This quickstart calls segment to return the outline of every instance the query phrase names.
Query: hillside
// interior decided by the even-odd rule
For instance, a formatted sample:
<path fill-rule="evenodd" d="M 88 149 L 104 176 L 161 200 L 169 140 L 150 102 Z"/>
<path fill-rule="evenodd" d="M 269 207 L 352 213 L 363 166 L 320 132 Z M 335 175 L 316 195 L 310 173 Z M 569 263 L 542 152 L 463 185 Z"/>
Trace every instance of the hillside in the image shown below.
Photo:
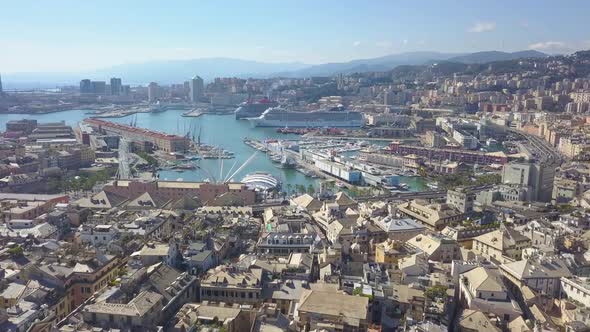
<path fill-rule="evenodd" d="M 544 58 L 549 56 L 544 53 L 538 51 L 532 50 L 525 50 L 527 51 L 512 52 L 512 53 L 496 51 L 491 51 L 479 52 L 453 57 L 446 60 L 453 62 L 466 63 L 486 63 L 500 61 L 507 61 L 522 58 Z"/>

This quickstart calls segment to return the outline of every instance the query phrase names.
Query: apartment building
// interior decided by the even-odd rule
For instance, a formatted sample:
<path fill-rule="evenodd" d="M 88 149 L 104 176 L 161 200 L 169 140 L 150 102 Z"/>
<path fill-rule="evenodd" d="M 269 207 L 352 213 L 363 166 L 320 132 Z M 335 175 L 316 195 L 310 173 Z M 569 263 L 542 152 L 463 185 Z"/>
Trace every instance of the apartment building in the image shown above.
<path fill-rule="evenodd" d="M 218 267 L 207 276 L 201 283 L 201 301 L 209 301 L 231 303 L 259 305 L 262 301 L 262 287 L 263 269 L 258 269 L 238 270 L 237 268 L 229 267 Z"/>

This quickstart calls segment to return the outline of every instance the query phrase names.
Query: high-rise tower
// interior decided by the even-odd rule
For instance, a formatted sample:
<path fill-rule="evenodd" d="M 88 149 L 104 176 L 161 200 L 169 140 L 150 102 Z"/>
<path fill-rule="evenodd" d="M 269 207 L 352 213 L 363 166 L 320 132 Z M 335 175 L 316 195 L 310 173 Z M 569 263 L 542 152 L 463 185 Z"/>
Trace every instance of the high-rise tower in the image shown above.
<path fill-rule="evenodd" d="M 110 81 L 110 86 L 111 92 L 110 90 L 111 95 L 120 95 L 122 90 L 122 82 L 121 78 L 111 78 Z"/>
<path fill-rule="evenodd" d="M 157 101 L 158 100 L 160 91 L 159 86 L 156 82 L 151 82 L 148 86 L 148 101 L 151 103 L 153 103 Z"/>
<path fill-rule="evenodd" d="M 198 76 L 194 76 L 189 82 L 190 86 L 190 93 L 189 95 L 191 102 L 195 103 L 199 101 L 200 97 L 204 96 L 204 83 L 202 78 Z"/>

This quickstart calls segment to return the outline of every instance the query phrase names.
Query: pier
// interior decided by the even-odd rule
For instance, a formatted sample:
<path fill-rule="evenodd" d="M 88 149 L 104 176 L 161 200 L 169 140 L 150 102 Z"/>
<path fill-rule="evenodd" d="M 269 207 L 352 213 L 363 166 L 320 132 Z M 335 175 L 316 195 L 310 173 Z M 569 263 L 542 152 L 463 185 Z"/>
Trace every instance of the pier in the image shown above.
<path fill-rule="evenodd" d="M 204 114 L 205 112 L 201 109 L 196 109 L 189 111 L 182 114 L 183 117 L 198 117 Z"/>

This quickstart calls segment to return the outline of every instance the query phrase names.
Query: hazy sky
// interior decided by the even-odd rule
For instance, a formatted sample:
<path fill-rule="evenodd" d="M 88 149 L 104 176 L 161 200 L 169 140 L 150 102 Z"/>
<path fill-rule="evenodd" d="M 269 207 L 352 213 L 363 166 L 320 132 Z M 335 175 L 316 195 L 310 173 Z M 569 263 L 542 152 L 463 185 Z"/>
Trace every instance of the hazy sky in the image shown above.
<path fill-rule="evenodd" d="M 532 48 L 551 53 L 590 48 L 590 1 L 500 0 L 440 1 L 352 0 L 304 0 L 178 1 L 118 0 L 82 1 L 54 1 L 0 0 L 0 72 L 83 71 L 124 63 L 164 59 L 182 59 L 206 57 L 229 57 L 270 62 L 292 62 L 317 63 L 343 61 L 409 51 L 426 50 L 449 52 L 468 52 L 494 49 L 512 51 Z"/>

